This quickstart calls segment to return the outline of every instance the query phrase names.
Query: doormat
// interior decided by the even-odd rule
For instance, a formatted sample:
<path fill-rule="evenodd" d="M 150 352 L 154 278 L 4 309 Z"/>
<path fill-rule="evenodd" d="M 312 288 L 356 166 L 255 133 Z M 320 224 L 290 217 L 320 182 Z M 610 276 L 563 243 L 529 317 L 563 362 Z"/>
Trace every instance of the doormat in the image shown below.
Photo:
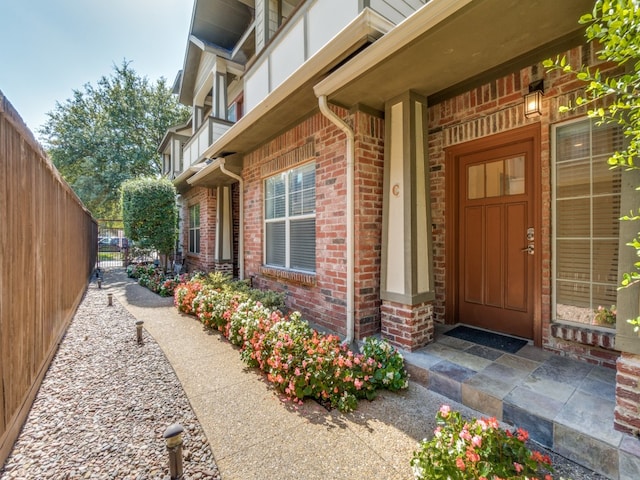
<path fill-rule="evenodd" d="M 443 334 L 495 349 L 510 353 L 515 353 L 528 343 L 526 340 L 524 340 L 495 333 L 464 326 L 457 326 Z"/>

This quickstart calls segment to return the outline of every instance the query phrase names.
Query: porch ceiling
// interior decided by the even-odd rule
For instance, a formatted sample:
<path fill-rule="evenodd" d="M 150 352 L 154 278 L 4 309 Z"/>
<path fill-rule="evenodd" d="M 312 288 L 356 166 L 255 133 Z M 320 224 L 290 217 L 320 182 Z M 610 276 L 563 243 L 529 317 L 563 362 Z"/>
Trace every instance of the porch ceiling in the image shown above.
<path fill-rule="evenodd" d="M 205 157 L 213 158 L 231 153 L 245 153 L 262 144 L 318 108 L 318 101 L 313 92 L 313 86 L 339 64 L 391 29 L 393 25 L 387 20 L 367 8 L 361 14 L 331 40 L 325 47 L 315 54 L 250 111 L 240 119 L 203 153 Z"/>
<path fill-rule="evenodd" d="M 186 180 L 188 184 L 192 186 L 213 187 L 223 186 L 235 183 L 237 180 L 223 172 L 220 167 L 223 166 L 229 171 L 237 175 L 241 175 L 242 165 L 242 159 L 238 156 L 231 155 L 223 159 L 215 159 L 190 178 Z"/>
<path fill-rule="evenodd" d="M 534 64 L 566 47 L 573 46 L 583 42 L 583 28 L 578 22 L 579 17 L 593 8 L 593 0 L 465 0 L 453 2 L 449 0 L 432 0 L 413 16 L 315 87 L 315 94 L 326 94 L 332 102 L 349 107 L 359 103 L 383 111 L 385 102 L 405 91 L 412 90 L 426 97 L 437 96 L 443 97 L 463 91 L 471 85 L 515 69 Z M 443 17 L 441 21 L 433 22 L 439 15 Z M 447 17 L 441 14 L 447 10 Z"/>
<path fill-rule="evenodd" d="M 314 66 L 306 64 L 262 102 L 242 118 L 205 152 L 209 158 L 234 152 L 249 152 L 318 109 L 317 95 L 327 95 L 331 102 L 348 108 L 361 104 L 383 112 L 385 102 L 408 90 L 413 90 L 433 101 L 481 84 L 498 75 L 534 64 L 566 48 L 584 43 L 583 28 L 576 19 L 592 9 L 592 0 L 441 0 L 432 0 L 410 17 L 338 68 L 317 69 L 322 63 L 316 57 Z M 344 30 L 323 52 L 323 56 L 343 47 L 349 28 Z M 314 74 L 305 73 L 315 68 Z M 354 53 L 354 48 L 345 52 Z"/>

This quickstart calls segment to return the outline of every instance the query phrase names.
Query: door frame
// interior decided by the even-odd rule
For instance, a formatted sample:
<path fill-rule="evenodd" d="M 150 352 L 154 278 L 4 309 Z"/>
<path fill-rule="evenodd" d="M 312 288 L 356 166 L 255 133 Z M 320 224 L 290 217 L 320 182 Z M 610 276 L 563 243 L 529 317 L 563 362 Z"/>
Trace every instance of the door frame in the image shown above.
<path fill-rule="evenodd" d="M 492 149 L 496 147 L 529 140 L 532 141 L 533 160 L 533 190 L 532 194 L 533 210 L 533 220 L 536 236 L 532 294 L 533 298 L 533 341 L 536 346 L 541 346 L 542 342 L 542 259 L 546 252 L 543 248 L 545 244 L 542 235 L 541 134 L 540 122 L 445 148 L 445 276 L 445 322 L 451 324 L 459 322 L 458 296 L 460 284 L 458 276 L 459 257 L 458 244 L 459 206 L 459 177 L 462 172 L 459 166 L 459 158 L 468 154 Z"/>

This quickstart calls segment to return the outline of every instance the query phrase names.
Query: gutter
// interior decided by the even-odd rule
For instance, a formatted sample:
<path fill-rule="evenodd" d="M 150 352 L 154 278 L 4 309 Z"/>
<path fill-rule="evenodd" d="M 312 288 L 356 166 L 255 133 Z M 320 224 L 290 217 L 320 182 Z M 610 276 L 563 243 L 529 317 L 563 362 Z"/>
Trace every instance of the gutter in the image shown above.
<path fill-rule="evenodd" d="M 239 224 L 240 222 L 239 229 L 240 233 L 238 241 L 238 261 L 239 279 L 244 280 L 244 239 L 243 241 L 244 233 L 244 203 L 243 199 L 244 195 L 244 182 L 242 177 L 230 171 L 225 168 L 225 158 L 218 159 L 220 171 L 230 177 L 238 181 L 240 190 L 239 195 Z"/>
<path fill-rule="evenodd" d="M 349 125 L 339 117 L 328 107 L 326 94 L 318 97 L 320 112 L 345 133 L 347 138 L 346 149 L 346 171 L 347 182 L 346 189 L 347 211 L 347 233 L 346 231 L 347 259 L 346 265 L 347 271 L 346 291 L 347 313 L 347 334 L 343 344 L 349 346 L 353 343 L 355 334 L 354 307 L 354 173 L 355 143 L 354 132 Z"/>

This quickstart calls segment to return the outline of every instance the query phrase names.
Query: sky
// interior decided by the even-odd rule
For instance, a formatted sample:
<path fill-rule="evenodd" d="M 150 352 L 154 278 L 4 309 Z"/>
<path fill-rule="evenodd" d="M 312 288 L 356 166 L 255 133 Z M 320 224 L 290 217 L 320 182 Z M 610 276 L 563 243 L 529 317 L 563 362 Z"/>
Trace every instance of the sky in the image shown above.
<path fill-rule="evenodd" d="M 140 77 L 147 77 L 153 83 L 162 76 L 172 85 L 178 71 L 182 68 L 194 0 L 0 0 L 0 90 L 11 103 L 37 138 L 39 129 L 47 120 L 47 112 L 53 111 L 57 102 L 64 104 L 72 95 L 73 90 L 83 90 L 84 85 L 89 83 L 95 86 L 100 78 L 112 74 L 114 64 L 120 65 L 125 58 Z"/>

